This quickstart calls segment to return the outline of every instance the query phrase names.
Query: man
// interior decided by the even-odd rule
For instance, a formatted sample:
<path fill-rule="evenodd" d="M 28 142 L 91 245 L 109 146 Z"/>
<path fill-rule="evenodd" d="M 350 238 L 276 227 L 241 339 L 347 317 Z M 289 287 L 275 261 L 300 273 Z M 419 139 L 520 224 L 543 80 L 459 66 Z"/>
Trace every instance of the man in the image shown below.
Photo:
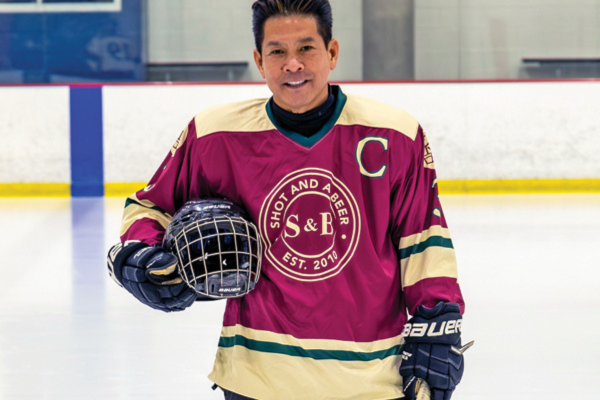
<path fill-rule="evenodd" d="M 127 253 L 136 260 L 115 262 L 128 247 L 120 244 L 112 250 L 111 271 L 121 283 L 129 279 L 120 270 L 129 263 L 145 266 L 148 259 L 152 273 L 167 264 L 158 245 L 171 216 L 189 199 L 221 197 L 243 206 L 259 228 L 265 246 L 261 280 L 249 295 L 228 300 L 215 365 L 209 378 L 225 391 L 227 399 L 354 399 L 385 400 L 417 396 L 424 379 L 431 387 L 434 400 L 449 399 L 463 372 L 459 327 L 464 304 L 457 280 L 455 256 L 438 196 L 434 165 L 427 139 L 418 122 L 401 110 L 363 98 L 344 94 L 340 87 L 328 84 L 329 72 L 337 66 L 340 43 L 332 37 L 331 9 L 328 0 L 258 0 L 252 5 L 256 65 L 273 94 L 272 99 L 259 99 L 214 107 L 197 115 L 187 126 L 147 187 L 128 198 L 120 237 L 141 247 Z M 125 287 L 144 303 L 166 311 L 183 309 L 193 303 L 194 295 L 180 284 L 156 289 L 157 296 L 143 296 L 138 287 L 126 282 Z M 407 324 L 407 311 L 414 316 Z"/>

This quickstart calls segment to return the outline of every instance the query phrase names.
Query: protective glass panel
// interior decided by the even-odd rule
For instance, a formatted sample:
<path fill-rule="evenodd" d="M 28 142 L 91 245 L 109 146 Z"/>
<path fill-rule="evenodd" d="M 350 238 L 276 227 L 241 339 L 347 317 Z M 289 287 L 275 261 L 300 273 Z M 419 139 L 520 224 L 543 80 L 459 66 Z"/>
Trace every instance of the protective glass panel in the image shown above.
<path fill-rule="evenodd" d="M 143 18 L 142 0 L 63 1 L 47 0 L 10 2 L 0 0 L 0 84 L 41 83 L 82 83 L 142 81 L 145 77 L 142 24 Z"/>

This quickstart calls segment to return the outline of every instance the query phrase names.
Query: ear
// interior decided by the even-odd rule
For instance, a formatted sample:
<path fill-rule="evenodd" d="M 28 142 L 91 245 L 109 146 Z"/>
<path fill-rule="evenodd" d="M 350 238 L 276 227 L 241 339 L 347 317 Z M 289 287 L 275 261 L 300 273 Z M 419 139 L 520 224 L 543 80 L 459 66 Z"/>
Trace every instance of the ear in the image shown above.
<path fill-rule="evenodd" d="M 339 41 L 336 39 L 332 39 L 329 44 L 327 49 L 329 57 L 330 69 L 331 70 L 333 71 L 336 67 L 338 59 L 339 53 Z"/>
<path fill-rule="evenodd" d="M 265 74 L 262 56 L 260 54 L 255 48 L 253 53 L 254 57 L 254 60 L 263 79 L 265 79 Z"/>

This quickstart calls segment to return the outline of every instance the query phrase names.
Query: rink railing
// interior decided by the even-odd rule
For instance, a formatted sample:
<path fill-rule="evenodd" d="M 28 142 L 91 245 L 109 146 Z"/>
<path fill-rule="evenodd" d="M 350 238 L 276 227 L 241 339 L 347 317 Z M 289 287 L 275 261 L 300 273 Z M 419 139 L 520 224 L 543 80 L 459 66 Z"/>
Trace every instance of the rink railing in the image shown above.
<path fill-rule="evenodd" d="M 596 104 L 600 94 L 600 80 L 569 80 L 565 81 L 377 82 L 341 82 L 344 92 L 368 97 L 405 109 L 418 119 L 426 131 L 433 149 L 442 194 L 477 193 L 600 193 L 600 119 Z M 271 96 L 264 83 L 158 84 L 147 84 L 0 86 L 0 136 L 4 139 L 0 152 L 0 197 L 45 196 L 125 196 L 144 187 L 187 122 L 197 113 L 213 105 L 251 98 Z"/>

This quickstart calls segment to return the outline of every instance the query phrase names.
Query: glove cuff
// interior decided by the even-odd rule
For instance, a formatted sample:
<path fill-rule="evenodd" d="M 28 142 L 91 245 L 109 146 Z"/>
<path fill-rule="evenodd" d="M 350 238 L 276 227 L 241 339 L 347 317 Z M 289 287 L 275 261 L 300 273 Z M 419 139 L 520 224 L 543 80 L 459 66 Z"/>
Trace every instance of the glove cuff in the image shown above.
<path fill-rule="evenodd" d="M 127 242 L 115 244 L 109 251 L 107 259 L 107 263 L 109 274 L 119 286 L 123 287 L 122 280 L 123 265 L 129 256 L 141 249 L 148 246 L 147 244 L 140 241 L 125 241 Z"/>
<path fill-rule="evenodd" d="M 427 319 L 431 319 L 436 317 L 440 315 L 451 313 L 456 313 L 460 315 L 460 306 L 456 303 L 452 303 L 440 302 L 430 309 L 422 305 L 416 308 L 414 316 L 421 317 Z"/>

